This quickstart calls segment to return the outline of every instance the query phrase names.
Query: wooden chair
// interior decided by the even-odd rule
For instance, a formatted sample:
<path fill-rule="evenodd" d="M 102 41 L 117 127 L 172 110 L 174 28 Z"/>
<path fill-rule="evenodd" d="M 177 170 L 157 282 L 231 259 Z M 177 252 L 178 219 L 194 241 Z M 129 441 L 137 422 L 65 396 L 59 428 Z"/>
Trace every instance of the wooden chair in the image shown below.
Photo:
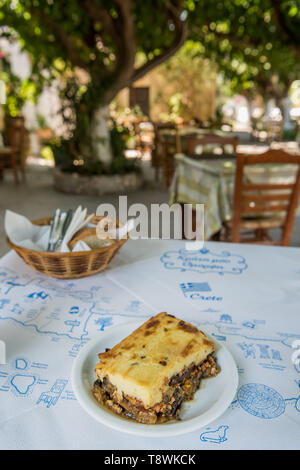
<path fill-rule="evenodd" d="M 163 179 L 165 186 L 169 186 L 175 168 L 174 157 L 173 159 L 175 153 L 181 153 L 181 144 L 180 139 L 179 130 L 177 125 L 171 122 L 159 122 L 157 123 L 153 123 L 155 132 L 154 147 L 152 153 L 152 165 L 156 171 L 156 178 L 158 178 L 161 167 L 163 171 Z M 173 131 L 175 136 L 175 140 L 171 141 L 164 138 L 164 131 Z"/>
<path fill-rule="evenodd" d="M 248 155 L 238 154 L 235 182 L 234 204 L 233 219 L 225 227 L 225 241 L 267 244 L 289 246 L 296 211 L 300 193 L 300 155 L 292 155 L 280 149 L 271 149 L 260 155 Z M 248 183 L 245 179 L 244 169 L 246 165 L 255 165 L 257 164 L 294 164 L 298 165 L 297 175 L 294 183 L 290 184 L 258 183 Z M 270 237 L 268 231 L 274 228 L 281 228 L 281 239 L 278 241 L 273 241 Z M 243 237 L 245 229 L 252 234 L 252 238 L 246 233 L 247 237 Z"/>
<path fill-rule="evenodd" d="M 187 154 L 190 155 L 196 155 L 194 156 L 200 155 L 196 151 L 199 146 L 207 145 L 212 144 L 216 144 L 221 147 L 223 155 L 225 152 L 225 146 L 231 145 L 233 150 L 232 151 L 233 155 L 237 153 L 238 138 L 233 136 L 223 136 L 213 133 L 209 133 L 202 136 L 190 137 L 187 138 Z"/>
<path fill-rule="evenodd" d="M 25 133 L 24 118 L 20 117 L 9 121 L 7 127 L 7 140 L 9 145 L 4 147 L 0 147 L 0 179 L 3 179 L 3 173 L 4 169 L 8 168 L 12 168 L 14 176 L 14 180 L 17 185 L 19 182 L 19 178 L 18 171 L 20 170 L 22 175 L 22 179 L 25 180 L 25 168 L 23 156 L 23 148 Z"/>
<path fill-rule="evenodd" d="M 133 126 L 136 140 L 136 149 L 140 151 L 141 155 L 145 154 L 147 152 L 151 152 L 153 147 L 153 138 L 154 128 L 152 122 L 148 119 L 144 118 L 140 118 L 134 122 Z"/>

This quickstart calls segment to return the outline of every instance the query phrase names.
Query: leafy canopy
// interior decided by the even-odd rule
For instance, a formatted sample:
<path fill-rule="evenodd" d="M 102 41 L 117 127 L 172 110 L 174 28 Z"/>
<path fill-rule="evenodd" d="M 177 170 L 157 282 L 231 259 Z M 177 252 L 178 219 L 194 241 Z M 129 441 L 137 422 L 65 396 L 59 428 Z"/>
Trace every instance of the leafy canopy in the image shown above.
<path fill-rule="evenodd" d="M 194 9 L 190 34 L 195 40 L 200 41 L 202 46 L 202 54 L 217 63 L 218 67 L 230 81 L 233 92 L 242 92 L 248 94 L 259 92 L 277 97 L 281 97 L 285 95 L 292 81 L 299 77 L 300 47 L 300 0 L 219 0 L 206 2 L 202 0 L 197 3 L 203 7 L 201 16 Z"/>
<path fill-rule="evenodd" d="M 198 43 L 195 55 L 206 57 L 215 62 L 226 77 L 231 81 L 232 89 L 250 94 L 259 90 L 265 94 L 274 94 L 279 97 L 285 94 L 290 83 L 299 76 L 300 0 L 153 0 L 149 1 L 133 0 L 0 0 L 0 36 L 17 36 L 23 47 L 30 53 L 32 60 L 32 80 L 41 88 L 43 84 L 58 78 L 60 83 L 64 118 L 70 125 L 74 153 L 86 152 L 93 134 L 93 114 L 99 106 L 109 104 L 121 89 L 132 84 L 155 67 L 165 62 L 178 51 L 188 38 Z M 95 149 L 91 148 L 89 152 L 92 156 Z"/>
<path fill-rule="evenodd" d="M 1 35 L 9 35 L 16 30 L 24 48 L 31 53 L 33 64 L 33 80 L 43 82 L 63 77 L 66 82 L 75 77 L 74 81 L 68 92 L 72 99 L 84 100 L 90 109 L 101 101 L 109 103 L 121 89 L 132 84 L 150 70 L 165 61 L 178 50 L 188 37 L 201 43 L 202 50 L 201 54 L 215 61 L 220 69 L 232 82 L 233 90 L 250 92 L 259 87 L 265 91 L 279 93 L 299 74 L 300 0 L 154 0 L 148 1 L 132 0 L 0 0 L 0 20 L 3 25 Z M 77 71 L 86 70 L 86 76 Z"/>

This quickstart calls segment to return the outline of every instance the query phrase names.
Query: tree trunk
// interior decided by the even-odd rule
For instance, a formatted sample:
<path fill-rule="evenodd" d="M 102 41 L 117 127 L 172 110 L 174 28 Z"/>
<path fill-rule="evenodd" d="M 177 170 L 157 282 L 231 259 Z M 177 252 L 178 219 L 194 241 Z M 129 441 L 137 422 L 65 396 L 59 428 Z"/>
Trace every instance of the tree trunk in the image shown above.
<path fill-rule="evenodd" d="M 253 101 L 252 97 L 246 97 L 247 99 L 248 117 L 248 122 L 253 130 L 254 127 L 253 114 L 253 112 L 255 107 L 254 103 L 254 99 Z"/>
<path fill-rule="evenodd" d="M 110 133 L 108 125 L 109 113 L 109 106 L 100 106 L 94 113 L 92 120 L 92 135 L 91 135 L 93 155 L 94 158 L 99 160 L 106 168 L 110 166 L 113 157 L 112 152 L 110 138 Z"/>
<path fill-rule="evenodd" d="M 286 97 L 280 100 L 281 108 L 280 108 L 282 112 L 283 118 L 283 129 L 288 131 L 294 129 L 294 126 L 292 122 L 290 117 L 291 105 L 291 101 L 288 95 Z"/>

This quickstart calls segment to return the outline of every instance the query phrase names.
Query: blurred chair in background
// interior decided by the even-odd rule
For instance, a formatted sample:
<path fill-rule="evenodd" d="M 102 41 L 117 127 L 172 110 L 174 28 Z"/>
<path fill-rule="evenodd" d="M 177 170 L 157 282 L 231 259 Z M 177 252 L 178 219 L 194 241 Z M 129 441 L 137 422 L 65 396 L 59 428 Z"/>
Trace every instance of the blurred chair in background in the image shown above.
<path fill-rule="evenodd" d="M 202 136 L 192 137 L 187 138 L 187 153 L 189 156 L 206 155 L 209 153 L 202 150 L 204 146 L 211 146 L 216 147 L 221 150 L 220 155 L 235 155 L 237 152 L 238 138 L 234 136 L 222 136 L 214 133 L 210 133 Z M 228 152 L 227 149 L 228 146 L 232 147 L 232 152 Z M 201 152 L 199 155 L 197 152 L 197 148 L 201 147 Z M 213 154 L 215 152 L 208 152 Z"/>
<path fill-rule="evenodd" d="M 9 118 L 6 124 L 5 135 L 7 144 L 3 147 L 0 147 L 0 179 L 3 179 L 3 173 L 5 169 L 13 169 L 14 179 L 15 183 L 18 184 L 20 180 L 19 179 L 19 171 L 21 172 L 22 178 L 25 181 L 25 163 L 24 146 L 26 130 L 25 131 L 24 119 L 25 118 L 21 117 L 16 118 Z"/>
<path fill-rule="evenodd" d="M 225 224 L 225 234 L 222 240 L 237 243 L 241 242 L 287 246 L 289 245 L 300 194 L 300 155 L 292 155 L 280 149 L 272 149 L 262 154 L 256 155 L 248 155 L 238 154 L 235 181 L 234 205 L 233 216 L 232 220 Z M 247 182 L 244 172 L 245 166 L 249 165 L 264 164 L 288 164 L 286 163 L 298 165 L 297 175 L 294 183 L 290 184 L 275 183 L 251 183 Z M 281 237 L 279 241 L 272 240 L 269 234 L 269 229 L 277 228 L 281 229 Z"/>
<path fill-rule="evenodd" d="M 160 171 L 162 168 L 164 185 L 169 187 L 174 170 L 175 163 L 174 162 L 174 154 L 181 153 L 181 145 L 178 126 L 174 123 L 170 122 L 155 122 L 154 125 L 155 134 L 154 143 L 154 147 L 152 153 L 152 165 L 155 169 L 156 179 L 159 178 Z"/>

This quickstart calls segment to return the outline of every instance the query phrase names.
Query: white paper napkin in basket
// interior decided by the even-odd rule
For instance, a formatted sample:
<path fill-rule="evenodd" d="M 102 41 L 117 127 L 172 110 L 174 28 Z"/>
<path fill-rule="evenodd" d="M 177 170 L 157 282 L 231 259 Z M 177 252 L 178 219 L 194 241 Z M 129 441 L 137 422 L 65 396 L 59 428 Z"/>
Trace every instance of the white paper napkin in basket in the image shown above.
<path fill-rule="evenodd" d="M 12 243 L 18 246 L 39 251 L 47 251 L 50 231 L 50 226 L 39 226 L 32 224 L 30 220 L 25 217 L 10 210 L 6 210 L 4 223 L 6 233 Z M 87 213 L 87 209 L 83 209 L 80 205 L 74 213 L 71 222 L 61 243 L 57 251 L 60 252 L 70 252 L 68 244 L 73 237 L 79 230 L 88 225 L 93 215 L 86 217 Z M 112 229 L 105 233 L 105 238 L 110 238 L 112 239 L 119 240 L 131 232 L 135 225 L 135 219 L 130 219 L 118 229 Z M 75 244 L 72 250 L 73 252 L 84 251 L 88 251 L 91 249 L 82 239 Z M 103 244 L 105 247 L 105 239 Z"/>
<path fill-rule="evenodd" d="M 6 233 L 12 243 L 18 246 L 39 251 L 47 251 L 50 231 L 50 226 L 38 226 L 33 224 L 25 217 L 10 210 L 6 210 L 4 224 Z M 80 205 L 76 210 L 74 214 L 70 225 L 58 250 L 61 252 L 69 252 L 68 244 L 75 233 L 88 224 L 93 215 L 86 218 L 87 209 L 82 209 Z M 73 251 L 86 251 L 90 250 L 89 246 L 84 242 L 80 241 L 73 247 Z"/>
<path fill-rule="evenodd" d="M 38 226 L 33 224 L 25 217 L 10 210 L 6 210 L 4 224 L 6 233 L 9 238 L 11 242 L 18 246 L 34 250 L 45 251 L 47 248 L 50 230 L 50 226 Z"/>

